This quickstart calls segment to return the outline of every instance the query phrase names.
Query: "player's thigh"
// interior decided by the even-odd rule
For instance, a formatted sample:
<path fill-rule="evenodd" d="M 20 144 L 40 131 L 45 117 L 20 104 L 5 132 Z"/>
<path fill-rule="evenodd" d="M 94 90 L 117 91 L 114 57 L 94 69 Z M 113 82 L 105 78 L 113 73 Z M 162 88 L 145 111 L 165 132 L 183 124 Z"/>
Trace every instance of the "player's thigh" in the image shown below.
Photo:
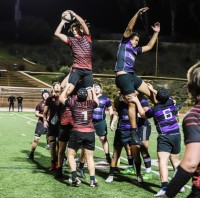
<path fill-rule="evenodd" d="M 107 134 L 107 125 L 106 120 L 101 120 L 103 121 L 94 122 L 94 126 L 96 134 L 100 137 L 105 137 Z"/>
<path fill-rule="evenodd" d="M 95 133 L 93 132 L 82 132 L 83 141 L 82 146 L 82 148 L 93 151 L 95 150 Z"/>
<path fill-rule="evenodd" d="M 83 71 L 84 73 L 82 78 L 83 80 L 83 84 L 84 88 L 91 87 L 93 86 L 93 77 L 92 70 L 90 70 L 84 69 Z"/>
<path fill-rule="evenodd" d="M 73 68 L 70 73 L 69 76 L 69 80 L 67 81 L 75 86 L 78 82 L 80 78 L 81 73 L 80 73 L 78 69 L 74 68 Z"/>
<path fill-rule="evenodd" d="M 58 140 L 61 142 L 68 142 L 71 134 L 72 132 L 72 128 L 73 126 L 69 124 L 67 125 L 60 125 L 59 132 Z"/>
<path fill-rule="evenodd" d="M 126 95 L 130 94 L 135 92 L 134 81 L 134 74 L 121 74 L 123 75 L 116 76 L 115 80 L 116 86 L 120 89 L 121 93 L 121 94 Z"/>
<path fill-rule="evenodd" d="M 68 144 L 68 148 L 70 148 L 76 151 L 81 148 L 81 147 L 83 143 L 84 137 L 83 139 L 83 135 L 82 133 L 84 132 L 79 132 L 75 130 L 73 130 L 71 135 L 70 136 Z"/>
<path fill-rule="evenodd" d="M 138 136 L 140 137 L 142 141 L 148 141 L 151 133 L 151 125 L 144 125 L 138 129 Z"/>

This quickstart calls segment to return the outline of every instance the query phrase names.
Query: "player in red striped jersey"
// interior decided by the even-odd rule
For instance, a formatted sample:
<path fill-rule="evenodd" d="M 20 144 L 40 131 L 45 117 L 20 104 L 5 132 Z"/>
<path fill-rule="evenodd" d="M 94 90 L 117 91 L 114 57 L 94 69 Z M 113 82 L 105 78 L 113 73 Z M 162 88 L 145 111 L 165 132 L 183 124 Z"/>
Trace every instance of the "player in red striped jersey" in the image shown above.
<path fill-rule="evenodd" d="M 64 26 L 66 22 L 65 20 L 61 20 L 61 21 L 57 28 L 55 32 L 55 36 L 56 36 L 61 40 L 71 47 L 73 54 L 74 59 L 73 62 L 72 68 L 69 76 L 69 80 L 68 81 L 71 85 L 68 90 L 67 94 L 69 95 L 74 89 L 80 78 L 81 79 L 82 79 L 85 88 L 90 87 L 92 87 L 93 83 L 92 70 L 92 42 L 90 32 L 88 27 L 85 21 L 78 15 L 74 12 L 70 10 L 69 11 L 76 21 L 70 26 L 70 31 L 72 32 L 73 36 L 74 37 L 71 37 L 62 33 L 63 26 Z M 67 82 L 65 78 L 63 82 Z M 64 83 L 60 84 L 64 87 Z"/>
<path fill-rule="evenodd" d="M 183 186 L 189 181 L 192 176 L 192 183 L 193 181 L 192 191 L 188 197 L 191 198 L 200 198 L 200 60 L 196 64 L 191 67 L 188 71 L 187 77 L 188 81 L 188 90 L 190 95 L 195 102 L 195 106 L 191 108 L 184 118 L 183 123 L 184 140 L 186 146 L 183 158 L 179 165 L 173 178 L 170 182 L 167 188 L 166 194 L 161 197 L 164 198 L 169 197 L 167 198 L 175 197 L 181 188 Z"/>
<path fill-rule="evenodd" d="M 93 154 L 95 147 L 95 137 L 94 128 L 92 120 L 93 113 L 94 109 L 98 106 L 98 99 L 94 91 L 94 89 L 92 89 L 92 94 L 93 99 L 87 99 L 88 95 L 87 90 L 84 88 L 79 89 L 77 93 L 77 99 L 73 98 L 67 98 L 67 91 L 69 87 L 67 85 L 64 90 L 60 96 L 60 102 L 66 106 L 70 107 L 70 108 L 74 122 L 72 135 L 70 137 L 68 147 L 68 159 L 71 172 L 72 176 L 72 186 L 77 186 L 80 182 L 80 181 L 77 177 L 76 164 L 75 160 L 75 156 L 78 150 L 81 148 L 85 151 L 84 152 L 87 163 L 90 176 L 90 185 L 91 187 L 95 187 L 97 186 L 97 182 L 95 178 L 95 168 Z"/>
<path fill-rule="evenodd" d="M 49 97 L 49 92 L 47 90 L 43 90 L 42 93 L 42 101 L 38 104 L 37 105 L 35 109 L 35 116 L 38 117 L 38 121 L 35 129 L 35 134 L 31 147 L 31 151 L 27 157 L 27 159 L 35 160 L 34 159 L 34 153 L 38 144 L 39 141 L 42 134 L 44 134 L 48 133 L 48 131 L 45 127 L 44 129 L 43 118 L 43 113 L 46 99 Z"/>

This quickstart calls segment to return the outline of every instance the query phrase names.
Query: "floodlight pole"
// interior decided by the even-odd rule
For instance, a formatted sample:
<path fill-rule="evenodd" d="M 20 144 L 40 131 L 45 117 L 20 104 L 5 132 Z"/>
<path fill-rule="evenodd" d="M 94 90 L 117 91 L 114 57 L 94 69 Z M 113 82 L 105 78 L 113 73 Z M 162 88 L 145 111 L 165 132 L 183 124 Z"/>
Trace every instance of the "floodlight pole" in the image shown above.
<path fill-rule="evenodd" d="M 158 77 L 158 39 L 157 37 L 156 44 L 156 57 L 155 70 L 155 76 Z"/>

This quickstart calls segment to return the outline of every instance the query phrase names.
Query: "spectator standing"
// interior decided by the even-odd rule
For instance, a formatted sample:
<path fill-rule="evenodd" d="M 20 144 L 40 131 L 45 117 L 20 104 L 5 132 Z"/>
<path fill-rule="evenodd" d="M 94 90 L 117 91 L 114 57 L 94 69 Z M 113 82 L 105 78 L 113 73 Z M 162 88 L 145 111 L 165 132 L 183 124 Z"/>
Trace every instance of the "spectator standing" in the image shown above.
<path fill-rule="evenodd" d="M 18 107 L 18 113 L 21 109 L 21 113 L 23 109 L 22 106 L 23 97 L 19 96 L 17 97 Z"/>
<path fill-rule="evenodd" d="M 12 107 L 12 111 L 14 111 L 14 107 L 15 97 L 11 95 L 11 96 L 8 97 L 9 107 L 9 112 L 11 109 Z"/>

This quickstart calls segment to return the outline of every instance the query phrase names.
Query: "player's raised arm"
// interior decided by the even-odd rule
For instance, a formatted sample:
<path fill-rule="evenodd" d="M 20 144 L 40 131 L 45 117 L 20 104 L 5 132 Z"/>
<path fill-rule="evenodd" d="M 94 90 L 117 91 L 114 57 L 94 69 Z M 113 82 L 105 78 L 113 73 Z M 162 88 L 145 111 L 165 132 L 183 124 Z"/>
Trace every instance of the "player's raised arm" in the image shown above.
<path fill-rule="evenodd" d="M 149 9 L 148 7 L 145 7 L 138 10 L 138 11 L 129 22 L 127 27 L 126 27 L 125 31 L 123 35 L 125 36 L 123 37 L 129 37 L 131 35 L 132 31 L 132 29 L 133 29 L 138 18 L 138 17 Z"/>
<path fill-rule="evenodd" d="M 99 100 L 95 92 L 93 86 L 91 89 L 92 97 L 92 98 L 97 104 L 98 107 L 99 105 Z"/>
<path fill-rule="evenodd" d="M 59 97 L 59 101 L 64 105 L 65 105 L 65 102 L 68 96 L 69 88 L 70 88 L 70 84 L 67 84 L 67 86 L 65 86 L 64 90 L 62 92 Z"/>
<path fill-rule="evenodd" d="M 71 15 L 75 17 L 75 18 L 80 24 L 84 33 L 87 35 L 90 35 L 90 32 L 88 27 L 84 19 L 78 15 L 73 11 L 72 10 L 68 10 L 71 14 Z"/>
<path fill-rule="evenodd" d="M 62 29 L 66 22 L 65 20 L 61 20 L 61 21 L 56 30 L 54 34 L 56 36 L 60 39 L 65 42 L 67 41 L 67 36 L 66 35 L 61 33 L 62 31 Z"/>
<path fill-rule="evenodd" d="M 156 41 L 158 37 L 158 35 L 160 31 L 160 23 L 158 22 L 156 22 L 152 28 L 154 32 L 153 36 L 152 37 L 147 45 L 142 47 L 142 52 L 145 52 L 151 50 L 156 42 Z"/>

